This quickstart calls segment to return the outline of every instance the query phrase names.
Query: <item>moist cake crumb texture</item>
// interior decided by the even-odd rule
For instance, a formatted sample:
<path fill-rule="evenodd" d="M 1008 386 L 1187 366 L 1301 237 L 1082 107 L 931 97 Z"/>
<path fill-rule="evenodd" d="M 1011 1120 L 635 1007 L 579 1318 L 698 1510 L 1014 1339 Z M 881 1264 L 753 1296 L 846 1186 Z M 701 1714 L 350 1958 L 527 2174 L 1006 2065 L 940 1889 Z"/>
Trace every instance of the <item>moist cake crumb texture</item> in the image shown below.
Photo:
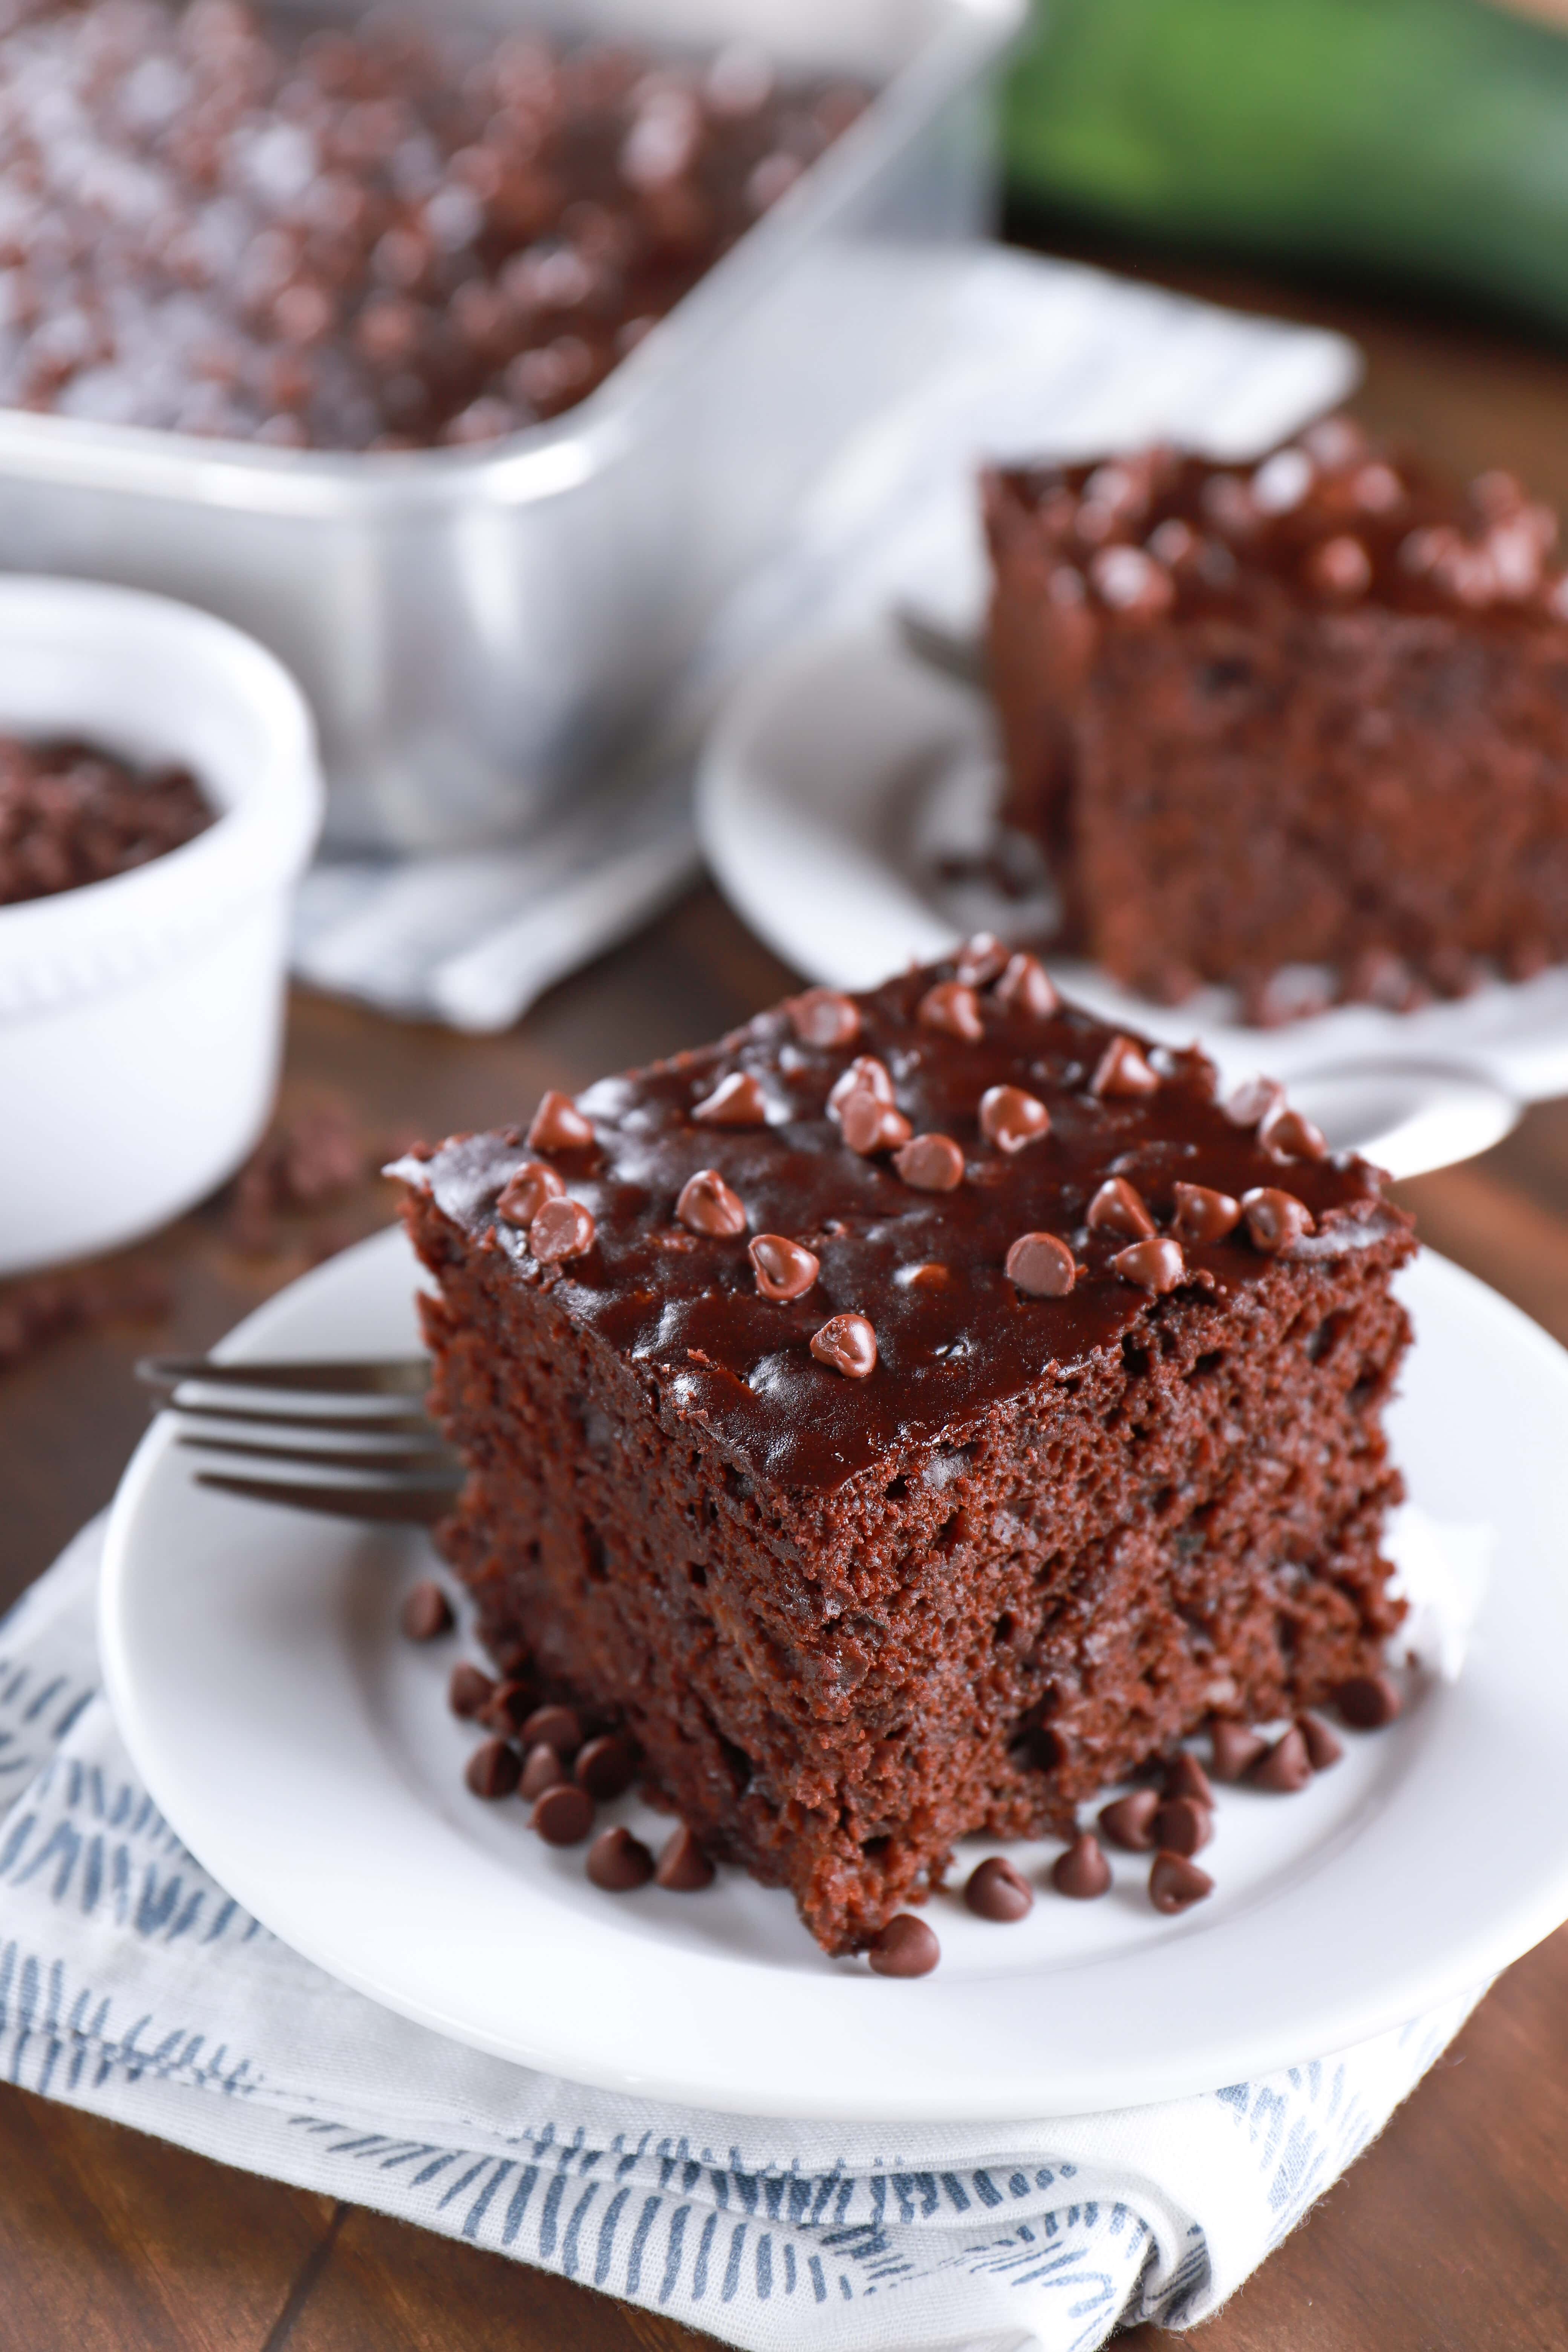
<path fill-rule="evenodd" d="M 1414 1248 L 1407 1220 L 1364 1162 L 1337 1159 L 1268 1086 L 1226 1108 L 1201 1054 L 1164 1052 L 1058 1001 L 1038 966 L 985 941 L 863 997 L 814 990 L 710 1047 L 542 1104 L 529 1127 L 458 1139 L 400 1162 L 412 1234 L 440 1289 L 424 1307 L 437 1368 L 432 1406 L 468 1459 L 469 1480 L 442 1538 L 500 1672 L 637 1742 L 648 1784 L 706 1852 L 789 1889 L 825 1949 L 869 1950 L 895 1915 L 941 1880 L 963 1834 L 1077 1836 L 1076 1807 L 1215 1717 L 1246 1726 L 1299 1715 L 1357 1678 L 1372 1682 L 1398 1615 L 1378 1538 L 1398 1486 L 1380 1418 L 1408 1332 L 1389 1277 Z M 576 1209 L 566 1253 L 553 1255 L 565 1204 Z M 1070 1874 L 1085 1893 L 1097 1874 L 1086 1851 Z"/>

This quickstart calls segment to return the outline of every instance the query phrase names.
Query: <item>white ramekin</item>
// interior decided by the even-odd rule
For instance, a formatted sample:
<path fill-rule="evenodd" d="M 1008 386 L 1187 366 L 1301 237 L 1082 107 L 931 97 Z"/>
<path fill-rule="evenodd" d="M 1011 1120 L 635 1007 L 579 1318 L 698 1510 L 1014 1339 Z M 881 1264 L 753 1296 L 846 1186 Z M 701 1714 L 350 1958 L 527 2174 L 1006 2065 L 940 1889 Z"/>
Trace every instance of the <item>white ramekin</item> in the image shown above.
<path fill-rule="evenodd" d="M 0 1274 L 39 1266 L 116 1246 L 143 1234 L 195 1203 L 237 1168 L 263 1129 L 275 1086 L 281 1038 L 289 897 L 321 828 L 322 789 L 312 722 L 298 686 L 270 653 L 228 625 L 162 596 L 92 583 L 16 575 L 0 580 L 0 730 L 26 736 L 78 735 L 136 761 L 184 761 L 221 814 L 191 843 L 122 876 L 0 910 Z"/>

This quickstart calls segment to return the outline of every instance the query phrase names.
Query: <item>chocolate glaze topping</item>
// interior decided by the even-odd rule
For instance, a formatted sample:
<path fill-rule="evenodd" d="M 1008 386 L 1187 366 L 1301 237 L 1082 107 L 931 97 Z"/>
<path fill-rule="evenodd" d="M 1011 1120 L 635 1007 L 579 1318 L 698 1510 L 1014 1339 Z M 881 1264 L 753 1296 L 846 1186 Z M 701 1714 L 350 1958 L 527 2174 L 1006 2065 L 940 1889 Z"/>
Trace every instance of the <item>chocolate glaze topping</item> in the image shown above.
<path fill-rule="evenodd" d="M 1050 600 L 1083 625 L 1144 627 L 1170 614 L 1247 610 L 1282 598 L 1342 610 L 1365 601 L 1415 613 L 1461 610 L 1508 624 L 1568 618 L 1568 576 L 1555 553 L 1558 519 L 1508 474 L 1491 470 L 1459 491 L 1398 451 L 1377 449 L 1351 419 L 1331 417 L 1250 468 L 1228 468 L 1161 446 L 1093 465 L 1001 469 L 986 477 L 987 519 L 1004 536 L 1026 533 L 1050 571 Z"/>
<path fill-rule="evenodd" d="M 1206 1057 L 1136 1044 L 1158 1082 L 1150 1093 L 1097 1097 L 1088 1090 L 1114 1033 L 1071 1003 L 1040 1015 L 987 988 L 974 992 L 981 1034 L 971 1040 L 920 1017 L 929 990 L 952 977 L 952 964 L 907 973 L 857 1002 L 856 1049 L 885 1068 L 897 1108 L 916 1132 L 950 1136 L 964 1156 L 964 1181 L 951 1192 L 921 1192 L 901 1180 L 890 1160 L 851 1150 L 827 1099 L 853 1059 L 850 1047 L 811 1045 L 785 1010 L 770 1011 L 716 1045 L 592 1087 L 576 1100 L 595 1143 L 553 1153 L 569 1197 L 592 1215 L 594 1238 L 583 1255 L 547 1265 L 530 1254 L 528 1234 L 497 1215 L 497 1195 L 526 1156 L 516 1131 L 458 1139 L 397 1170 L 468 1234 L 506 1255 L 519 1282 L 548 1289 L 562 1311 L 635 1366 L 666 1406 L 699 1421 L 745 1473 L 828 1490 L 876 1463 L 917 1462 L 931 1442 L 1050 1373 L 1067 1379 L 1093 1354 L 1167 1308 L 1161 1291 L 1124 1278 L 1113 1265 L 1129 1234 L 1088 1222 L 1089 1203 L 1112 1177 L 1133 1186 L 1170 1247 L 1178 1181 L 1241 1201 L 1256 1192 L 1298 1199 L 1311 1223 L 1259 1249 L 1245 1219 L 1227 1234 L 1206 1239 L 1184 1220 L 1181 1283 L 1226 1302 L 1267 1277 L 1277 1247 L 1329 1257 L 1385 1236 L 1397 1220 L 1377 1172 L 1355 1158 L 1282 1160 L 1220 1106 Z M 682 1188 L 700 1170 L 715 1169 L 745 1208 L 749 1232 L 791 1240 L 818 1261 L 816 1279 L 795 1299 L 762 1296 L 746 1235 L 693 1235 L 674 1222 Z M 1049 1131 L 1024 1150 L 1008 1153 L 982 1136 L 980 1101 L 994 1086 L 1018 1086 L 1049 1110 Z M 1034 1232 L 1059 1236 L 1083 1270 L 1061 1297 L 1029 1294 L 1005 1273 L 1012 1245 Z M 839 1315 L 864 1316 L 876 1334 L 877 1365 L 865 1378 L 849 1378 L 812 1356 L 811 1339 Z M 693 1119 L 693 1110 L 738 1076 L 766 1123 L 744 1128 Z"/>

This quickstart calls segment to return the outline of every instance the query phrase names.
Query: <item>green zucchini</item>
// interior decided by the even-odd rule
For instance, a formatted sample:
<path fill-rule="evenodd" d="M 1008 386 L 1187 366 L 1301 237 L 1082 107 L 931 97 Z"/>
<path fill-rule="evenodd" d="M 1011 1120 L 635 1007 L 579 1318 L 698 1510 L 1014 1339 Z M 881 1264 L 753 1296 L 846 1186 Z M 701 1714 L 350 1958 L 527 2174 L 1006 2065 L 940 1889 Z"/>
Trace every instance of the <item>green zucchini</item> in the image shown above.
<path fill-rule="evenodd" d="M 1478 0 L 1047 0 L 1006 93 L 1004 151 L 1015 194 L 1134 233 L 1320 263 L 1347 263 L 1468 290 L 1568 330 L 1568 37 Z"/>

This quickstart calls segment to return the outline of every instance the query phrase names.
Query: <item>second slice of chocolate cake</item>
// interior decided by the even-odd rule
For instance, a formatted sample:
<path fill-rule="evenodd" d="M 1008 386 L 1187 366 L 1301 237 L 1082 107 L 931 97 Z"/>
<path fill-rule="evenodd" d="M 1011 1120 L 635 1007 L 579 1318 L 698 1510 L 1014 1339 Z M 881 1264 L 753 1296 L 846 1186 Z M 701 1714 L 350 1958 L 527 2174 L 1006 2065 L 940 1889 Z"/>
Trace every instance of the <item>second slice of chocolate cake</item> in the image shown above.
<path fill-rule="evenodd" d="M 478 1602 L 481 1634 L 504 1667 L 628 1724 L 656 1784 L 710 1851 L 790 1891 L 828 1951 L 856 1950 L 941 1876 L 958 1837 L 1068 1831 L 1077 1803 L 1213 1716 L 1272 1719 L 1375 1667 L 1398 1614 L 1378 1539 L 1398 1486 L 1380 1419 L 1408 1329 L 1389 1279 L 1414 1247 L 1407 1220 L 1364 1162 L 1336 1159 L 1268 1087 L 1226 1109 L 1202 1055 L 1162 1053 L 1058 1001 L 1038 963 L 976 941 L 959 958 L 855 999 L 814 990 L 710 1047 L 541 1105 L 531 1129 L 460 1139 L 402 1164 L 415 1242 L 441 1288 L 426 1309 L 437 1412 L 471 1469 L 443 1542 Z"/>
<path fill-rule="evenodd" d="M 984 501 L 994 573 L 988 660 L 1008 771 L 1005 818 L 1043 843 L 1064 904 L 1060 941 L 1152 997 L 1175 1002 L 1206 981 L 1234 984 L 1244 1017 L 1268 1026 L 1345 997 L 1400 1010 L 1476 988 L 1494 967 L 1521 979 L 1568 956 L 1568 576 L 1554 548 L 1558 519 L 1510 476 L 1491 471 L 1460 492 L 1333 417 L 1247 470 L 1155 449 L 1091 466 L 1008 468 L 987 478 Z"/>

